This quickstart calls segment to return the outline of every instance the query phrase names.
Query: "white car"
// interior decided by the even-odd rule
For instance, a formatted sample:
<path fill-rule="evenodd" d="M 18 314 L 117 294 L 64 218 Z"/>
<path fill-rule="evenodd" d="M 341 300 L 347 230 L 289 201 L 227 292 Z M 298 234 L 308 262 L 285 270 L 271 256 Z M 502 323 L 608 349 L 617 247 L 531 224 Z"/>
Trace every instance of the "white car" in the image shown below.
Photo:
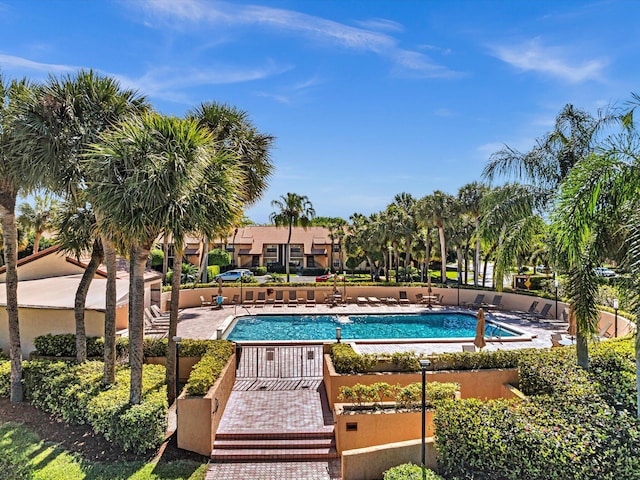
<path fill-rule="evenodd" d="M 604 267 L 595 267 L 594 270 L 595 275 L 601 277 L 606 277 L 610 278 L 612 277 L 616 277 L 616 273 L 612 270 L 608 268 Z"/>
<path fill-rule="evenodd" d="M 248 276 L 253 276 L 253 274 L 250 270 L 246 269 L 236 269 L 234 270 L 230 270 L 215 276 L 213 281 L 217 282 L 221 279 L 225 281 L 233 282 L 238 281 L 243 277 Z"/>

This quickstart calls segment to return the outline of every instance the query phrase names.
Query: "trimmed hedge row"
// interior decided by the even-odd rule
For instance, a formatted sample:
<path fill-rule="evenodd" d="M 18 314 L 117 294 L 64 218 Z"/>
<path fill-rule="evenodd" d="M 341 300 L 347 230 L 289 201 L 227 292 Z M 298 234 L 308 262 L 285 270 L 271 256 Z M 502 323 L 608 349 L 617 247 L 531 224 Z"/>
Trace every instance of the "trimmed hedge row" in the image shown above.
<path fill-rule="evenodd" d="M 389 399 L 395 403 L 395 409 L 417 409 L 422 407 L 422 382 L 414 383 L 404 386 L 398 385 L 390 385 L 385 382 L 378 382 L 370 385 L 356 384 L 351 387 L 342 385 L 339 389 L 340 393 L 338 399 L 351 402 L 354 407 L 361 407 L 367 404 L 373 404 L 373 407 L 380 407 L 382 403 Z M 446 399 L 453 399 L 460 387 L 458 383 L 430 382 L 425 385 L 425 400 L 430 407 L 436 402 Z"/>
<path fill-rule="evenodd" d="M 407 464 L 403 464 L 392 468 L 384 472 L 383 480 L 442 480 L 442 478 L 430 469 L 424 469 L 420 466 L 409 463 Z"/>
<path fill-rule="evenodd" d="M 35 355 L 43 357 L 76 357 L 75 334 L 48 334 L 34 338 L 34 344 L 36 348 Z M 184 339 L 180 344 L 179 355 L 183 357 L 194 356 L 204 356 L 212 341 L 208 340 Z M 144 357 L 163 357 L 167 355 L 168 347 L 168 339 L 145 338 L 143 348 Z M 87 353 L 89 358 L 101 358 L 104 353 L 104 337 L 87 337 Z M 128 353 L 129 343 L 128 338 L 119 336 L 116 340 L 116 352 L 119 359 Z"/>
<path fill-rule="evenodd" d="M 129 368 L 119 367 L 116 374 L 116 383 L 105 390 L 102 384 L 103 363 L 98 361 L 75 364 L 59 361 L 32 360 L 23 362 L 23 377 L 25 397 L 36 407 L 60 417 L 70 423 L 91 425 L 96 432 L 100 433 L 108 440 L 118 445 L 124 450 L 139 453 L 158 448 L 163 443 L 167 425 L 167 407 L 164 367 L 155 365 L 143 365 L 143 399 L 139 405 L 129 405 L 129 384 L 130 372 Z M 10 389 L 10 362 L 4 360 L 0 365 L 0 395 L 8 397 Z"/>
<path fill-rule="evenodd" d="M 205 395 L 208 390 L 212 387 L 235 350 L 233 343 L 226 340 L 214 340 L 209 342 L 206 351 L 199 362 L 194 366 L 185 388 L 187 395 Z"/>
<path fill-rule="evenodd" d="M 349 344 L 339 343 L 331 344 L 331 351 L 330 355 L 337 373 L 346 374 L 362 373 L 371 369 L 377 364 L 377 356 L 372 354 L 367 354 L 363 355 L 357 354 Z"/>

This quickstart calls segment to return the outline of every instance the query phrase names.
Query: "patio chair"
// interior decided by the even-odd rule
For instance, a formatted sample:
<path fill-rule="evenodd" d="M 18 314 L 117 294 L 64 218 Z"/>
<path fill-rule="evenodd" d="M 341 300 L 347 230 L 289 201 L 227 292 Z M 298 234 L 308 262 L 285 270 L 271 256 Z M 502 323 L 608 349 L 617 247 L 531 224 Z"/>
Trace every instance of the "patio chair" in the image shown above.
<path fill-rule="evenodd" d="M 382 303 L 380 299 L 378 297 L 372 296 L 368 296 L 370 297 L 367 297 L 368 302 L 371 304 L 377 305 Z"/>
<path fill-rule="evenodd" d="M 291 307 L 292 307 L 298 304 L 297 292 L 294 290 L 289 290 L 288 293 L 288 300 L 287 305 Z"/>
<path fill-rule="evenodd" d="M 284 304 L 284 292 L 281 290 L 276 290 L 275 292 L 274 307 L 279 306 L 283 306 Z"/>
<path fill-rule="evenodd" d="M 253 291 L 247 291 L 245 294 L 245 300 L 243 301 L 243 305 L 245 304 L 250 305 L 254 303 Z"/>
<path fill-rule="evenodd" d="M 462 351 L 465 352 L 476 352 L 476 346 L 474 345 L 462 345 Z"/>
<path fill-rule="evenodd" d="M 382 298 L 382 301 L 389 305 L 394 305 L 398 304 L 398 300 L 395 297 L 389 296 Z"/>
<path fill-rule="evenodd" d="M 464 303 L 467 308 L 471 308 L 475 309 L 482 308 L 484 304 L 484 299 L 485 295 L 483 294 L 478 294 L 473 302 Z"/>
<path fill-rule="evenodd" d="M 558 333 L 553 333 L 551 336 L 551 338 L 552 348 L 556 347 L 560 347 L 564 346 L 559 342 L 562 340 L 562 334 Z"/>
<path fill-rule="evenodd" d="M 540 312 L 536 312 L 528 313 L 526 314 L 526 318 L 528 318 L 532 320 L 541 320 L 547 318 L 547 317 L 552 306 L 552 304 L 548 303 L 543 306 Z"/>
<path fill-rule="evenodd" d="M 315 307 L 316 303 L 315 296 L 315 291 L 311 290 L 307 290 L 306 305 L 306 306 L 311 307 Z"/>
<path fill-rule="evenodd" d="M 234 295 L 231 302 L 232 304 L 236 305 L 240 303 L 240 295 L 238 294 L 234 294 Z"/>
<path fill-rule="evenodd" d="M 158 317 L 153 314 L 149 307 L 146 307 L 144 310 L 145 322 L 147 318 L 151 324 L 155 326 L 160 325 L 168 325 L 170 320 L 169 321 L 169 316 L 166 316 Z"/>
<path fill-rule="evenodd" d="M 367 298 L 365 297 L 358 296 L 357 299 L 357 304 L 361 305 L 365 305 L 369 303 Z"/>
<path fill-rule="evenodd" d="M 495 295 L 492 302 L 484 305 L 485 308 L 498 309 L 502 308 L 502 295 Z"/>
<path fill-rule="evenodd" d="M 535 313 L 536 310 L 539 302 L 537 301 L 533 301 L 526 313 L 531 314 L 531 313 Z"/>
<path fill-rule="evenodd" d="M 405 291 L 399 291 L 399 303 L 402 304 L 410 304 L 410 301 L 407 295 L 407 292 Z"/>
<path fill-rule="evenodd" d="M 266 303 L 266 293 L 263 291 L 259 292 L 256 299 L 253 304 L 257 307 L 263 307 Z"/>
<path fill-rule="evenodd" d="M 150 307 L 151 312 L 155 318 L 169 318 L 170 314 L 169 312 L 162 312 L 158 306 L 159 305 L 152 304 Z M 181 310 L 178 311 L 181 312 Z"/>
<path fill-rule="evenodd" d="M 205 299 L 204 296 L 201 295 L 200 297 L 201 307 L 212 306 L 212 302 Z"/>
<path fill-rule="evenodd" d="M 416 303 L 419 304 L 427 303 L 427 301 L 423 294 L 421 293 L 417 293 L 416 296 Z"/>

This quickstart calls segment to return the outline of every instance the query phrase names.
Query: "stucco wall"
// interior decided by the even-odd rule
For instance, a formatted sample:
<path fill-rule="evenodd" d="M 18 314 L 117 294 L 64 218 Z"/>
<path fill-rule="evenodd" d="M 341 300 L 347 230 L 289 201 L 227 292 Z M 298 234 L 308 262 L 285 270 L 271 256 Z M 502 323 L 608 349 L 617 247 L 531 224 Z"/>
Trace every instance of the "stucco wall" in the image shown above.
<path fill-rule="evenodd" d="M 382 478 L 385 471 L 392 467 L 406 463 L 412 463 L 420 466 L 421 458 L 422 440 L 418 439 L 358 449 L 343 451 L 341 460 L 342 472 L 342 480 L 369 480 Z M 433 470 L 437 469 L 436 452 L 433 438 L 425 438 L 425 466 Z"/>
<path fill-rule="evenodd" d="M 177 412 L 177 437 L 178 447 L 187 450 L 196 452 L 207 456 L 211 454 L 217 429 L 225 409 L 235 381 L 235 354 L 229 360 L 215 384 L 204 397 L 189 397 L 182 393 L 178 399 Z"/>
<path fill-rule="evenodd" d="M 67 261 L 66 256 L 59 252 L 55 252 L 24 264 L 17 267 L 18 277 L 19 281 L 71 275 L 84 273 L 84 268 Z M 0 283 L 6 282 L 6 271 L 0 274 Z"/>

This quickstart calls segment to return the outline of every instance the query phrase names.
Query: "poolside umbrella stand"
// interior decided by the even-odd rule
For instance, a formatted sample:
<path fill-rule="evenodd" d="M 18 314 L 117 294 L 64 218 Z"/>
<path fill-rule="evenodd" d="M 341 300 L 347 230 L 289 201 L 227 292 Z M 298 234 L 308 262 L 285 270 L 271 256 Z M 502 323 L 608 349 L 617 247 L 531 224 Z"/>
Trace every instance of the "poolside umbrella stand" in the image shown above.
<path fill-rule="evenodd" d="M 486 346 L 486 342 L 484 337 L 485 333 L 485 317 L 484 312 L 481 307 L 478 311 L 477 318 L 478 319 L 476 329 L 476 333 L 475 338 L 473 343 L 477 348 L 481 349 Z"/>

